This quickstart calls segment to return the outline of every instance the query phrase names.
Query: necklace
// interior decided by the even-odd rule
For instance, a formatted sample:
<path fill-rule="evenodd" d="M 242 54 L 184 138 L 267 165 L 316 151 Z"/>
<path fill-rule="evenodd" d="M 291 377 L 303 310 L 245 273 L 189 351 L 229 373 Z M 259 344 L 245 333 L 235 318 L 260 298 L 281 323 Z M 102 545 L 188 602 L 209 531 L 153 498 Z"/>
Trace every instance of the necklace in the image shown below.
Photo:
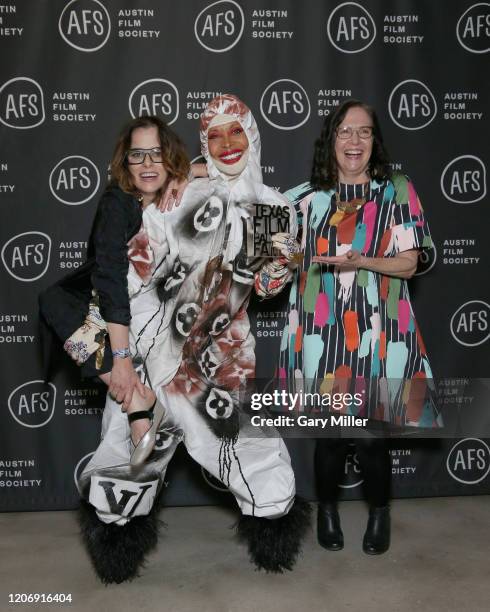
<path fill-rule="evenodd" d="M 361 197 L 354 198 L 350 200 L 346 201 L 340 201 L 340 196 L 338 188 L 335 193 L 336 203 L 337 210 L 346 214 L 351 214 L 358 211 L 366 202 L 369 188 L 369 183 L 366 183 L 363 187 L 363 193 Z"/>

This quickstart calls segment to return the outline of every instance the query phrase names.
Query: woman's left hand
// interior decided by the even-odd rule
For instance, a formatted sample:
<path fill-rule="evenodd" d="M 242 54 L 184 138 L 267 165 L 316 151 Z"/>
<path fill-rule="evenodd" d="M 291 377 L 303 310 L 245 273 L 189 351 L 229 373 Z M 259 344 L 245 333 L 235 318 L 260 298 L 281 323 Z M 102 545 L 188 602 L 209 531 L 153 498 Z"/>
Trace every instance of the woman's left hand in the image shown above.
<path fill-rule="evenodd" d="M 312 258 L 312 262 L 315 263 L 334 265 L 340 268 L 359 268 L 362 261 L 362 257 L 360 251 L 350 250 L 344 254 L 339 256 L 315 256 Z"/>
<path fill-rule="evenodd" d="M 273 247 L 277 249 L 288 262 L 297 263 L 296 259 L 301 251 L 301 247 L 298 241 L 290 233 L 275 233 L 272 237 L 272 241 Z"/>

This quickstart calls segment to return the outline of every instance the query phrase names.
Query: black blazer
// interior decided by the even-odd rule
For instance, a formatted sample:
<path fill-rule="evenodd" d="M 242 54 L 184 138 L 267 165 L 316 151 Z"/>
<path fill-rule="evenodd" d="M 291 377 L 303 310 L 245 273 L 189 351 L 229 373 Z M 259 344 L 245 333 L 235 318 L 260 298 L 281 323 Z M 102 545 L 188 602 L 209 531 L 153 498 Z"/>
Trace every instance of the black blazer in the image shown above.
<path fill-rule="evenodd" d="M 62 341 L 66 340 L 83 322 L 88 312 L 88 307 L 92 294 L 92 289 L 96 290 L 99 297 L 100 312 L 105 321 L 128 326 L 130 321 L 130 311 L 127 281 L 128 264 L 127 243 L 140 229 L 142 221 L 142 209 L 135 197 L 122 191 L 119 187 L 111 186 L 106 189 L 99 203 L 90 235 L 86 262 L 76 270 L 43 292 L 39 299 L 41 313 L 46 321 Z"/>

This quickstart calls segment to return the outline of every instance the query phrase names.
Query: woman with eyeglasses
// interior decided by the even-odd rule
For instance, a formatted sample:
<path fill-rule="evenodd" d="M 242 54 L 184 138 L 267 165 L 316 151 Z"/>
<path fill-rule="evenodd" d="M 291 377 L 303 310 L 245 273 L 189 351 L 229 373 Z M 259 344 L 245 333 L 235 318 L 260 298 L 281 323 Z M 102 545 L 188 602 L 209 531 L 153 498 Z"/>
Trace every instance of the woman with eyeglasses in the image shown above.
<path fill-rule="evenodd" d="M 344 478 L 347 452 L 355 445 L 369 508 L 369 518 L 362 549 L 368 554 L 383 554 L 390 546 L 390 518 L 389 511 L 391 463 L 385 435 L 406 427 L 440 428 L 441 420 L 436 405 L 435 389 L 426 350 L 414 316 L 406 281 L 416 272 L 419 250 L 433 247 L 420 202 L 412 182 L 404 175 L 392 172 L 376 114 L 372 108 L 357 100 L 348 100 L 327 118 L 315 147 L 311 180 L 288 191 L 286 195 L 295 205 L 301 228 L 301 245 L 296 246 L 287 234 L 276 234 L 276 244 L 290 261 L 295 250 L 301 251 L 304 257 L 301 265 L 292 272 L 293 262 L 273 261 L 256 276 L 256 290 L 264 298 L 276 294 L 292 279 L 287 320 L 280 351 L 279 382 L 288 385 L 291 391 L 314 391 L 332 398 L 336 392 L 340 398 L 336 406 L 330 409 L 330 418 L 346 415 L 367 419 L 363 428 L 329 427 L 330 437 L 319 438 L 316 443 L 315 466 L 319 502 L 318 519 L 318 541 L 327 550 L 341 550 L 344 543 L 337 506 L 339 486 Z"/>
<path fill-rule="evenodd" d="M 180 179 L 187 174 L 187 161 L 175 136 L 151 116 L 132 121 L 120 137 L 112 162 L 112 185 L 102 200 L 93 230 L 94 260 L 82 276 L 86 281 L 81 321 L 87 310 L 92 288 L 96 290 L 101 318 L 108 322 L 109 341 L 99 364 L 98 349 L 82 368 L 98 375 L 110 385 L 103 416 L 101 443 L 77 480 L 82 500 L 80 517 L 82 533 L 97 574 L 104 583 L 121 582 L 136 577 L 148 551 L 156 544 L 158 528 L 158 493 L 163 490 L 166 470 L 178 444 L 183 441 L 190 456 L 231 491 L 241 512 L 236 528 L 239 538 L 247 545 L 251 561 L 259 568 L 278 573 L 293 568 L 308 526 L 309 506 L 295 496 L 295 482 L 288 451 L 281 437 L 253 426 L 246 411 L 249 382 L 255 371 L 255 342 L 246 312 L 256 270 L 263 264 L 263 257 L 247 258 L 247 245 L 253 235 L 247 220 L 253 216 L 257 203 L 271 209 L 281 207 L 290 213 L 291 231 L 295 233 L 296 217 L 289 201 L 263 183 L 260 162 L 260 134 L 250 109 L 234 95 L 226 94 L 211 100 L 201 117 L 200 140 L 209 178 L 187 184 L 179 207 L 156 206 L 169 177 Z M 65 348 L 81 362 L 80 334 L 78 321 L 65 332 Z M 43 297 L 45 316 L 56 330 L 57 313 L 50 306 L 61 290 L 68 290 L 66 281 Z M 128 424 L 116 401 L 122 401 L 127 410 L 135 449 L 128 453 Z M 96 325 L 97 305 L 93 299 L 85 326 Z M 156 399 L 151 426 L 148 407 Z M 141 375 L 142 382 L 138 381 L 129 354 Z"/>
<path fill-rule="evenodd" d="M 119 135 L 111 161 L 111 180 L 99 203 L 89 242 L 87 262 L 76 271 L 45 291 L 40 297 L 41 311 L 45 319 L 64 343 L 64 349 L 80 365 L 83 377 L 99 377 L 108 387 L 109 393 L 127 413 L 131 426 L 131 437 L 133 444 L 132 463 L 142 463 L 151 451 L 153 434 L 163 417 L 163 409 L 149 385 L 144 383 L 135 370 L 131 356 L 138 354 L 138 319 L 145 320 L 145 310 L 152 307 L 162 308 L 161 304 L 144 305 L 141 313 L 139 296 L 133 295 L 138 276 L 147 274 L 158 249 L 151 242 L 142 222 L 152 209 L 157 211 L 159 206 L 167 207 L 167 200 L 173 196 L 167 189 L 171 180 L 183 181 L 189 173 L 189 163 L 185 148 L 179 137 L 159 117 L 138 117 L 128 123 Z M 149 431 L 151 418 L 153 423 L 151 432 L 144 436 Z"/>

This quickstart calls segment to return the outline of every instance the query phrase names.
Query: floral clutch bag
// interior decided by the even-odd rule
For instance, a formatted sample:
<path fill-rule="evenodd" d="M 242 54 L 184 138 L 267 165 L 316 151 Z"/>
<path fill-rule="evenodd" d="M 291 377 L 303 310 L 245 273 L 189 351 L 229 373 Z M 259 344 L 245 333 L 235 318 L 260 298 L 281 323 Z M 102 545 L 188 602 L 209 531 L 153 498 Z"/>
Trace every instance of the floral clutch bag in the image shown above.
<path fill-rule="evenodd" d="M 101 369 L 104 355 L 105 339 L 107 332 L 107 325 L 105 320 L 101 317 L 96 297 L 89 303 L 89 312 L 82 326 L 75 331 L 65 342 L 63 348 L 74 361 L 79 365 L 85 363 L 93 353 L 96 353 L 96 368 Z"/>

